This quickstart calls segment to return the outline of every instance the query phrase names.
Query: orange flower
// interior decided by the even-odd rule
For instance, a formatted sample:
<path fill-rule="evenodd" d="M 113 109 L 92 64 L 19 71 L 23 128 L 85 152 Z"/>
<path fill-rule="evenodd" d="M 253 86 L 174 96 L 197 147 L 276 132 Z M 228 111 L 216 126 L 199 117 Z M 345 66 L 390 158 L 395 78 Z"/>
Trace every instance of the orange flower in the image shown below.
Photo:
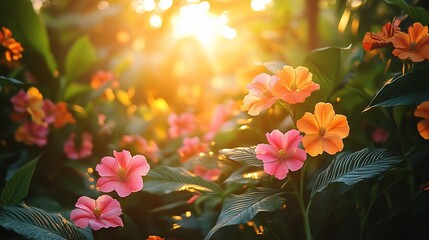
<path fill-rule="evenodd" d="M 305 133 L 302 142 L 306 152 L 312 156 L 316 156 L 323 153 L 324 151 L 331 155 L 332 155 L 342 150 L 344 146 L 342 140 L 344 138 L 348 136 L 349 130 L 347 119 L 344 115 L 335 114 L 333 107 L 330 103 L 321 103 L 316 104 L 314 114 L 306 112 L 302 118 L 297 121 L 297 127 L 301 132 Z"/>
<path fill-rule="evenodd" d="M 21 53 L 23 50 L 22 45 L 10 36 L 12 36 L 12 32 L 7 28 L 3 27 L 1 32 L 0 30 L 0 42 L 3 47 L 6 48 L 5 56 L 7 61 L 17 60 L 23 57 Z"/>
<path fill-rule="evenodd" d="M 55 117 L 54 124 L 53 124 L 55 128 L 60 128 L 68 123 L 74 124 L 77 122 L 76 121 L 70 112 L 68 112 L 66 103 L 64 102 L 58 102 L 55 108 Z"/>
<path fill-rule="evenodd" d="M 387 46 L 390 42 L 391 38 L 393 37 L 395 33 L 399 31 L 399 29 L 396 25 L 395 28 L 390 21 L 382 27 L 382 31 L 378 33 L 375 33 L 367 32 L 364 37 L 363 42 L 363 46 L 366 51 L 369 51 Z"/>
<path fill-rule="evenodd" d="M 32 121 L 38 124 L 42 124 L 45 117 L 45 113 L 43 109 L 44 102 L 43 101 L 43 97 L 42 95 L 37 88 L 33 87 L 32 87 L 27 90 L 28 102 L 27 110 L 30 115 L 31 115 L 32 119 Z"/>
<path fill-rule="evenodd" d="M 289 104 L 293 104 L 300 103 L 304 102 L 306 97 L 310 96 L 313 91 L 321 89 L 320 88 L 319 84 L 312 82 L 312 75 L 307 68 L 300 66 L 295 69 L 290 66 L 284 66 L 283 69 L 278 71 L 276 75 L 278 79 L 273 86 L 272 93 L 277 99 L 281 99 Z"/>
<path fill-rule="evenodd" d="M 429 101 L 426 101 L 417 106 L 417 108 L 414 113 L 415 116 L 417 117 L 421 117 L 426 118 L 417 123 L 417 128 L 421 136 L 425 139 L 429 139 Z"/>
<path fill-rule="evenodd" d="M 108 71 L 98 71 L 92 76 L 91 81 L 91 88 L 96 89 L 100 88 L 101 87 L 108 82 L 110 82 L 112 83 L 112 87 L 114 88 L 118 87 L 118 82 L 117 82 L 113 73 Z"/>
<path fill-rule="evenodd" d="M 429 42 L 428 27 L 424 26 L 420 23 L 417 22 L 408 28 L 408 34 L 401 32 L 397 32 L 391 40 L 395 48 L 392 53 L 397 56 L 401 59 L 409 59 L 414 62 L 420 62 L 426 59 L 429 59 Z"/>

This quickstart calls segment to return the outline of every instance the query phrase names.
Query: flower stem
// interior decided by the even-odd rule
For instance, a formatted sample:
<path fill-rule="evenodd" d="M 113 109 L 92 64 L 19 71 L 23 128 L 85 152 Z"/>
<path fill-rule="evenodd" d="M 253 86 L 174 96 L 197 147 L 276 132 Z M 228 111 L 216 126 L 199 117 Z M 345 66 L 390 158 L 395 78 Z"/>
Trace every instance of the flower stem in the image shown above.
<path fill-rule="evenodd" d="M 297 200 L 299 206 L 303 221 L 304 227 L 305 236 L 306 240 L 310 240 L 312 239 L 311 228 L 309 219 L 308 214 L 308 205 L 306 210 L 306 208 L 304 203 L 303 194 L 303 189 L 302 184 L 304 179 L 303 175 L 305 174 L 305 168 L 303 168 L 301 172 L 301 174 L 302 174 L 300 179 L 301 185 L 299 189 L 298 188 L 292 178 L 289 178 L 289 179 L 296 190 L 294 194 Z"/>

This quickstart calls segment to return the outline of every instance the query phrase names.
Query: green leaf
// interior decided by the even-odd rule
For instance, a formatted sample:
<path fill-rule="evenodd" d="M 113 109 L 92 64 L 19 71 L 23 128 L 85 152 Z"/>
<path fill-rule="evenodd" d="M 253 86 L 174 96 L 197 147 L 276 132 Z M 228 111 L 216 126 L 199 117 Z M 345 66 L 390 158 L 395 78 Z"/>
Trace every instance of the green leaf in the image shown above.
<path fill-rule="evenodd" d="M 24 84 L 23 82 L 13 78 L 3 77 L 5 76 L 0 76 L 0 80 L 2 80 L 2 82 L 6 82 L 12 84 L 20 85 Z"/>
<path fill-rule="evenodd" d="M 23 166 L 15 172 L 15 173 L 7 183 L 3 189 L 0 196 L 0 203 L 3 205 L 13 205 L 18 203 L 24 199 L 27 196 L 32 176 L 34 172 L 37 162 L 40 156 L 34 159 Z"/>
<path fill-rule="evenodd" d="M 144 184 L 143 190 L 149 192 L 154 193 L 158 193 L 163 194 L 175 191 L 186 190 L 195 190 L 209 192 L 213 192 L 219 195 L 223 196 L 223 191 L 221 187 L 215 183 L 207 181 L 182 168 L 165 166 L 160 166 L 151 170 L 145 179 Z"/>
<path fill-rule="evenodd" d="M 86 92 L 88 92 L 92 89 L 91 88 L 89 85 L 85 84 L 75 83 L 71 83 L 66 89 L 64 95 L 63 100 L 67 100 L 77 95 Z"/>
<path fill-rule="evenodd" d="M 428 76 L 426 71 L 422 70 L 416 70 L 415 72 L 406 74 L 398 77 L 390 81 L 381 88 L 364 111 L 366 111 L 374 107 L 387 107 L 405 105 L 417 105 L 424 101 L 429 100 L 429 81 Z"/>
<path fill-rule="evenodd" d="M 319 49 L 312 51 L 306 58 L 303 64 L 303 66 L 307 67 L 313 75 L 313 81 L 320 85 L 320 90 L 316 91 L 312 93 L 312 98 L 318 101 L 326 101 L 328 96 L 341 85 L 344 78 L 346 74 L 346 69 L 348 65 L 349 61 L 349 57 L 351 46 L 344 48 L 336 48 L 332 47 Z"/>
<path fill-rule="evenodd" d="M 341 153 L 333 160 L 326 170 L 320 173 L 313 187 L 311 195 L 313 197 L 317 192 L 321 192 L 333 183 L 343 183 L 347 185 L 353 185 L 363 180 L 375 177 L 394 166 L 396 164 L 402 161 L 402 158 L 384 149 L 370 149 L 366 148 L 353 153 Z"/>
<path fill-rule="evenodd" d="M 92 239 L 91 234 L 85 234 L 66 219 L 59 214 L 48 213 L 41 209 L 30 207 L 24 205 L 22 206 L 4 206 L 0 211 L 0 225 L 4 228 L 13 231 L 22 236 L 30 239 L 62 240 L 72 239 L 75 240 L 81 240 Z"/>
<path fill-rule="evenodd" d="M 257 213 L 263 211 L 268 212 L 272 212 L 282 208 L 285 202 L 285 198 L 280 195 L 285 194 L 277 190 L 265 188 L 258 188 L 249 192 L 239 195 L 231 195 L 230 197 L 226 198 L 216 224 L 210 231 L 205 238 L 205 240 L 210 239 L 213 234 L 221 228 L 225 226 L 245 223 L 249 221 L 255 217 Z"/>
<path fill-rule="evenodd" d="M 401 8 L 401 10 L 410 16 L 414 21 L 419 22 L 424 26 L 428 26 L 429 24 L 429 14 L 424 8 L 420 7 L 415 7 L 408 5 L 405 1 L 401 0 L 385 0 L 385 2 L 392 5 L 396 5 L 397 7 Z"/>
<path fill-rule="evenodd" d="M 0 0 L 0 19 L 1 27 L 6 27 L 11 30 L 14 38 L 21 43 L 24 49 L 23 56 L 23 60 L 28 62 L 29 67 L 39 67 L 39 62 L 43 62 L 49 70 L 51 76 L 57 69 L 56 62 L 50 49 L 50 45 L 47 32 L 41 18 L 35 12 L 31 1 L 27 0 Z M 41 71 L 39 70 L 35 72 Z"/>
<path fill-rule="evenodd" d="M 255 148 L 257 147 L 253 146 L 251 147 L 239 147 L 231 149 L 223 149 L 219 151 L 220 153 L 224 155 L 230 159 L 235 161 L 240 162 L 246 165 L 259 167 L 263 166 L 263 162 L 260 160 L 256 158 Z"/>
<path fill-rule="evenodd" d="M 95 65 L 97 60 L 96 51 L 91 42 L 88 36 L 77 39 L 69 51 L 66 58 L 66 64 L 65 68 L 67 80 L 69 83 L 75 80 L 90 69 Z"/>
<path fill-rule="evenodd" d="M 311 93 L 310 97 L 306 98 L 305 102 L 295 105 L 291 105 L 290 107 L 295 113 L 295 118 L 299 118 L 306 112 L 314 112 L 314 106 L 319 102 L 324 102 L 329 101 L 335 91 L 339 90 L 346 85 L 347 76 L 351 60 L 351 45 L 346 48 L 340 48 L 332 47 L 317 49 L 309 53 L 308 55 L 302 64 L 302 66 L 307 67 L 313 75 L 313 81 L 320 85 L 320 89 Z"/>

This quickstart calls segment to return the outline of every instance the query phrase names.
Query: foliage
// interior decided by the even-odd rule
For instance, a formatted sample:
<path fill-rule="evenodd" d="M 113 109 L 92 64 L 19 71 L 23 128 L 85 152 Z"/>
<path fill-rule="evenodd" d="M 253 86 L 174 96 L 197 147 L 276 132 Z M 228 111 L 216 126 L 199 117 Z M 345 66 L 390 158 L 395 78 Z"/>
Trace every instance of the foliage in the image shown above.
<path fill-rule="evenodd" d="M 429 4 L 424 1 L 387 0 L 383 1 L 281 1 L 170 1 L 0 0 L 0 232 L 3 239 L 154 239 L 154 235 L 169 239 L 427 239 L 429 176 L 429 115 L 428 46 Z M 409 30 L 419 33 L 417 38 L 408 38 Z"/>

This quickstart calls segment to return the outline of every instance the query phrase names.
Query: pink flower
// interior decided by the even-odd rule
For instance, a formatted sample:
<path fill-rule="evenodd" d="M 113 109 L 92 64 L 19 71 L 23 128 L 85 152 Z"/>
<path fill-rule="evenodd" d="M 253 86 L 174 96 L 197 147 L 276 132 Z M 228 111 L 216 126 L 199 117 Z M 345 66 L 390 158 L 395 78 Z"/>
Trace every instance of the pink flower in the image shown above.
<path fill-rule="evenodd" d="M 257 158 L 263 161 L 263 166 L 266 173 L 270 175 L 274 175 L 277 179 L 281 180 L 285 178 L 289 170 L 296 171 L 300 169 L 303 165 L 306 158 L 306 152 L 302 149 L 298 148 L 298 145 L 301 141 L 302 137 L 299 131 L 295 130 L 291 130 L 283 134 L 278 130 L 274 130 L 270 133 L 267 133 L 266 136 L 269 144 L 258 144 L 255 149 Z"/>
<path fill-rule="evenodd" d="M 194 167 L 194 171 L 193 171 L 195 175 L 199 176 L 208 181 L 216 181 L 219 177 L 221 173 L 221 170 L 217 168 L 211 169 L 206 168 L 200 165 L 195 165 Z"/>
<path fill-rule="evenodd" d="M 45 122 L 49 123 L 50 124 L 54 122 L 55 121 L 55 117 L 56 107 L 54 103 L 50 100 L 49 99 L 45 99 L 43 103 L 43 110 L 45 113 Z"/>
<path fill-rule="evenodd" d="M 119 226 L 124 227 L 122 220 L 120 216 L 122 212 L 120 204 L 117 200 L 107 195 L 102 195 L 95 200 L 85 196 L 80 197 L 77 201 L 75 205 L 76 209 L 73 209 L 70 214 L 70 219 L 75 222 L 73 223 L 80 228 L 85 228 L 89 225 L 93 230 L 98 230 L 102 228 L 117 227 Z"/>
<path fill-rule="evenodd" d="M 208 149 L 207 144 L 200 141 L 201 140 L 197 137 L 192 137 L 194 138 L 184 138 L 183 141 L 183 145 L 178 150 L 178 152 L 181 157 L 181 162 L 185 162 L 186 161 L 191 157 L 200 153 L 206 152 Z"/>
<path fill-rule="evenodd" d="M 233 100 L 226 103 L 227 104 L 217 106 L 214 111 L 213 114 L 210 124 L 208 132 L 204 135 L 204 141 L 212 141 L 216 134 L 223 126 L 231 116 L 232 114 L 232 109 L 234 104 Z"/>
<path fill-rule="evenodd" d="M 23 90 L 20 90 L 17 94 L 11 97 L 11 103 L 12 101 L 14 111 L 22 113 L 25 112 L 27 112 L 28 102 L 28 97 L 27 93 Z"/>
<path fill-rule="evenodd" d="M 114 151 L 113 152 L 114 157 L 107 156 L 102 158 L 100 164 L 97 164 L 96 169 L 100 176 L 96 184 L 102 192 L 110 192 L 114 190 L 117 192 L 120 197 L 125 197 L 131 194 L 131 192 L 135 192 L 140 191 L 143 187 L 143 181 L 142 176 L 145 176 L 149 172 L 150 167 L 146 159 L 143 155 L 139 155 L 131 156 L 129 151 L 124 150 L 120 152 Z"/>
<path fill-rule="evenodd" d="M 249 90 L 249 94 L 244 97 L 243 104 L 243 108 L 247 111 L 249 115 L 255 116 L 259 115 L 260 112 L 269 108 L 276 102 L 276 97 L 273 96 L 272 91 L 274 84 L 278 80 L 276 76 L 271 76 L 265 73 L 263 73 L 256 76 L 251 83 L 247 85 L 247 89 Z"/>
<path fill-rule="evenodd" d="M 46 145 L 47 141 L 47 136 L 49 132 L 49 128 L 48 128 L 47 124 L 37 124 L 33 122 L 26 122 L 15 131 L 15 137 L 16 141 L 20 142 L 24 142 L 25 144 L 30 145 L 36 144 L 40 147 Z"/>
<path fill-rule="evenodd" d="M 93 144 L 92 141 L 92 136 L 89 132 L 84 132 L 82 135 L 82 139 L 80 147 L 76 146 L 74 139 L 75 139 L 75 133 L 70 134 L 70 135 L 67 141 L 65 142 L 64 147 L 64 151 L 69 159 L 75 160 L 80 159 L 82 159 L 92 155 Z"/>
<path fill-rule="evenodd" d="M 168 116 L 168 119 L 169 127 L 168 132 L 170 137 L 172 138 L 176 138 L 182 136 L 186 136 L 193 132 L 196 128 L 195 123 L 195 117 L 193 114 L 189 113 L 183 113 L 179 116 L 175 113 L 173 113 Z"/>
<path fill-rule="evenodd" d="M 126 148 L 128 149 L 132 148 L 136 153 L 145 155 L 147 157 L 151 160 L 155 162 L 159 161 L 158 160 L 159 154 L 159 149 L 157 144 L 153 141 L 147 141 L 146 139 L 139 135 L 124 135 L 121 140 L 120 145 L 122 148 Z"/>
<path fill-rule="evenodd" d="M 388 140 L 389 136 L 389 132 L 385 129 L 380 127 L 377 127 L 372 134 L 372 140 L 376 143 L 380 143 L 378 144 L 384 143 Z"/>

